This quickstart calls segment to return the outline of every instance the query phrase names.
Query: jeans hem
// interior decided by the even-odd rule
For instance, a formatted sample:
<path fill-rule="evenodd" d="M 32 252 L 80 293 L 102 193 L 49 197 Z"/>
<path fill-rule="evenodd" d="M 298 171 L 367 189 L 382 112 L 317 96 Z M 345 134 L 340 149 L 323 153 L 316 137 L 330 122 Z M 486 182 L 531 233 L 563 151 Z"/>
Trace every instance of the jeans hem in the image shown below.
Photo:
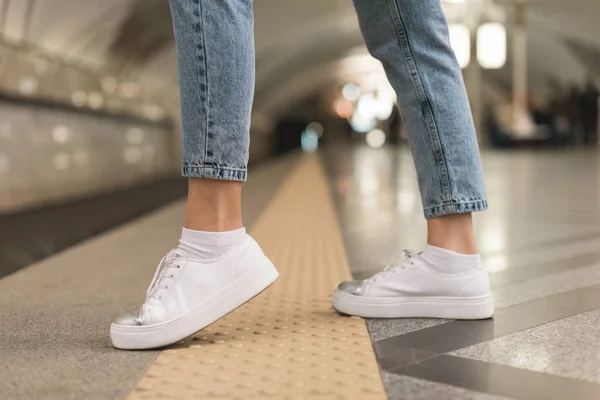
<path fill-rule="evenodd" d="M 453 201 L 436 205 L 431 207 L 428 207 L 424 209 L 425 218 L 428 219 L 441 216 L 454 214 L 467 213 L 486 210 L 488 207 L 487 199 L 476 199 L 478 200 L 466 201 Z"/>
<path fill-rule="evenodd" d="M 235 181 L 246 181 L 247 177 L 247 167 L 233 167 L 216 164 L 211 164 L 203 163 L 201 164 L 182 164 L 182 174 L 184 177 L 197 178 L 205 178 Z"/>

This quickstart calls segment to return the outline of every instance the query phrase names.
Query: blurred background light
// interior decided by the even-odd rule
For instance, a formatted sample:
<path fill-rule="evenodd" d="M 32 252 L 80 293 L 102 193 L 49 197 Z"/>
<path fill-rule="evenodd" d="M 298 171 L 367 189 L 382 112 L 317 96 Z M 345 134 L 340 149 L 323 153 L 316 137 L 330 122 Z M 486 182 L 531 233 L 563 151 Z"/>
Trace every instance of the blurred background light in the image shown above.
<path fill-rule="evenodd" d="M 460 24 L 451 24 L 449 26 L 450 44 L 455 54 L 461 69 L 465 68 L 470 64 L 471 50 L 471 45 L 470 30 L 466 25 Z"/>
<path fill-rule="evenodd" d="M 139 148 L 135 147 L 127 147 L 123 152 L 123 160 L 128 164 L 135 164 L 142 160 L 143 155 L 142 151 Z"/>
<path fill-rule="evenodd" d="M 384 132 L 380 129 L 372 129 L 366 136 L 366 141 L 368 145 L 374 148 L 378 148 L 384 145 L 384 144 L 386 140 L 386 136 Z"/>
<path fill-rule="evenodd" d="M 351 126 L 354 131 L 363 133 L 368 132 L 375 128 L 377 124 L 377 119 L 373 116 L 369 117 L 365 116 L 361 113 L 356 113 L 350 118 L 349 122 Z"/>
<path fill-rule="evenodd" d="M 101 108 L 104 103 L 104 98 L 102 94 L 98 92 L 92 92 L 88 97 L 88 103 L 89 107 L 93 109 L 97 109 Z"/>
<path fill-rule="evenodd" d="M 140 87 L 138 83 L 134 82 L 124 82 L 120 84 L 119 89 L 122 95 L 127 98 L 132 98 L 138 96 L 140 92 Z"/>
<path fill-rule="evenodd" d="M 379 120 L 384 121 L 391 117 L 395 103 L 395 96 L 393 91 L 391 88 L 387 89 L 383 88 L 378 91 L 377 97 L 377 101 L 376 116 Z"/>
<path fill-rule="evenodd" d="M 304 152 L 311 153 L 315 152 L 318 148 L 318 137 L 317 133 L 312 130 L 307 129 L 302 132 L 301 137 L 301 147 Z"/>
<path fill-rule="evenodd" d="M 359 86 L 355 83 L 350 82 L 352 83 L 348 83 L 343 87 L 342 92 L 343 98 L 351 102 L 355 101 L 359 98 L 360 94 L 360 90 Z"/>
<path fill-rule="evenodd" d="M 68 142 L 70 140 L 71 136 L 71 129 L 64 125 L 58 125 L 53 128 L 53 129 L 51 134 L 54 141 L 59 144 L 64 144 Z"/>
<path fill-rule="evenodd" d="M 163 108 L 159 105 L 157 104 L 152 103 L 148 104 L 144 104 L 144 112 L 150 120 L 158 121 L 164 118 L 165 114 L 165 112 Z"/>
<path fill-rule="evenodd" d="M 353 104 L 346 100 L 341 100 L 343 101 L 337 101 L 334 106 L 336 114 L 341 118 L 348 118 L 352 116 L 353 114 Z"/>
<path fill-rule="evenodd" d="M 117 78 L 111 77 L 110 76 L 103 79 L 101 85 L 105 93 L 110 94 L 114 93 L 117 89 L 118 87 L 118 83 L 116 79 Z"/>
<path fill-rule="evenodd" d="M 506 64 L 507 48 L 506 29 L 502 23 L 485 23 L 478 28 L 477 33 L 477 59 L 481 67 L 488 69 L 496 69 L 501 68 Z"/>
<path fill-rule="evenodd" d="M 358 113 L 367 118 L 373 118 L 377 116 L 378 109 L 379 105 L 377 99 L 372 95 L 368 94 L 360 97 L 357 104 L 357 113 Z"/>
<path fill-rule="evenodd" d="M 126 140 L 129 144 L 134 145 L 142 143 L 144 138 L 144 132 L 139 128 L 130 128 L 126 133 L 125 138 L 126 136 Z"/>
<path fill-rule="evenodd" d="M 81 107 L 85 105 L 87 101 L 87 96 L 85 92 L 79 91 L 72 94 L 71 99 L 72 103 L 76 106 Z"/>
<path fill-rule="evenodd" d="M 32 76 L 28 76 L 21 78 L 21 79 L 19 83 L 19 92 L 24 95 L 26 96 L 30 96 L 36 93 L 38 88 L 38 81 L 36 77 Z"/>
<path fill-rule="evenodd" d="M 320 139 L 323 135 L 324 131 L 323 125 L 318 122 L 313 122 L 309 123 L 306 129 L 314 131 Z"/>

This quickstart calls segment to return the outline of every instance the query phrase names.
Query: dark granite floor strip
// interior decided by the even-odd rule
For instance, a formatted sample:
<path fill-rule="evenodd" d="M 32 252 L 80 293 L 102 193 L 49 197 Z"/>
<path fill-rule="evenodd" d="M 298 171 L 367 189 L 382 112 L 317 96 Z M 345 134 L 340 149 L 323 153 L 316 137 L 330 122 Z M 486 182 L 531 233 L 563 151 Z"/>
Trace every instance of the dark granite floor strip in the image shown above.
<path fill-rule="evenodd" d="M 43 208 L 25 211 L 12 215 L 0 215 L 0 278 L 82 241 L 154 210 L 177 199 L 184 197 L 187 193 L 187 184 L 184 178 L 175 177 L 134 186 Z"/>
<path fill-rule="evenodd" d="M 588 400 L 596 400 L 600 398 L 600 385 L 593 383 L 522 369 L 447 355 L 443 355 L 438 357 L 397 369 L 390 372 L 441 383 L 485 393 L 517 399 L 530 400 L 563 400 L 567 399 Z"/>

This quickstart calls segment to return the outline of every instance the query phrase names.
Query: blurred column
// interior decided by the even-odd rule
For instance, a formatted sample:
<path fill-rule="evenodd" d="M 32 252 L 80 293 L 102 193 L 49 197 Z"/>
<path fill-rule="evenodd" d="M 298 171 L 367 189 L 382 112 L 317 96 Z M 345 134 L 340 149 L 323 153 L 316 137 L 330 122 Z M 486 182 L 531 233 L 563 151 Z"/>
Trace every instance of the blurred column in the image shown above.
<path fill-rule="evenodd" d="M 477 29 L 471 29 L 470 34 L 470 50 L 471 56 L 469 65 L 464 69 L 465 83 L 467 91 L 478 139 L 480 143 L 484 143 L 484 136 L 482 130 L 483 109 L 482 98 L 482 69 L 480 65 L 477 61 Z"/>
<path fill-rule="evenodd" d="M 528 115 L 528 106 L 527 102 L 528 94 L 527 69 L 527 44 L 526 21 L 526 0 L 514 0 L 515 10 L 513 36 L 513 121 L 515 134 L 520 135 L 528 135 L 533 128 Z"/>

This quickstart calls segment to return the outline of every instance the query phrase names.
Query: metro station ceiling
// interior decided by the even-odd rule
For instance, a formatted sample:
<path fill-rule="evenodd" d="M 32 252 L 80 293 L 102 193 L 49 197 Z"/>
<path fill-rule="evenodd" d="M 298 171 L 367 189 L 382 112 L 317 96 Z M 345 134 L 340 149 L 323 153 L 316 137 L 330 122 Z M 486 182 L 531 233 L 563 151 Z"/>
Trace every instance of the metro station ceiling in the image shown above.
<path fill-rule="evenodd" d="M 6 41 L 19 46 L 32 46 L 64 61 L 85 67 L 100 75 L 130 76 L 161 81 L 163 92 L 177 87 L 177 70 L 171 24 L 167 0 L 0 0 L 0 31 Z M 305 92 L 322 88 L 322 83 L 336 79 L 345 80 L 339 63 L 363 44 L 350 0 L 255 0 L 255 31 L 257 62 L 257 84 L 256 107 L 277 112 L 272 99 L 280 91 L 287 91 L 290 99 L 301 97 Z M 544 87 L 553 78 L 569 82 L 582 79 L 591 73 L 600 78 L 600 27 L 596 19 L 600 13 L 600 3 L 596 0 L 528 0 L 529 67 L 533 89 Z M 510 33 L 512 0 L 497 0 L 493 3 L 504 11 L 504 19 Z M 510 82 L 510 59 L 506 67 L 494 73 L 495 81 L 506 84 Z"/>

